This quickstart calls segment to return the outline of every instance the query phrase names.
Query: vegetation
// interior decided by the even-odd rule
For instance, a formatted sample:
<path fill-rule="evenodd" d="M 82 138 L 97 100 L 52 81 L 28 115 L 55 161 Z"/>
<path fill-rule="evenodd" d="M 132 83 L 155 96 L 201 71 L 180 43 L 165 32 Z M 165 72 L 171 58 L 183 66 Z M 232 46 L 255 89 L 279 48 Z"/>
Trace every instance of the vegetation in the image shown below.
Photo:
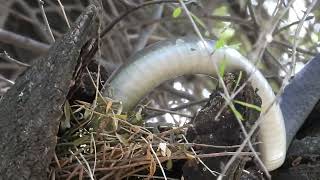
<path fill-rule="evenodd" d="M 302 68 L 305 63 L 319 52 L 319 21 L 320 15 L 317 0 L 278 1 L 270 0 L 261 1 L 245 0 L 233 1 L 207 0 L 190 1 L 174 0 L 153 1 L 141 0 L 110 0 L 106 1 L 92 0 L 40 0 L 36 1 L 22 0 L 11 0 L 0 3 L 0 97 L 4 96 L 8 89 L 14 86 L 16 80 L 41 57 L 50 52 L 50 47 L 72 28 L 73 23 L 91 2 L 98 8 L 98 40 L 82 47 L 81 53 L 97 48 L 93 55 L 87 55 L 95 62 L 85 63 L 74 88 L 64 95 L 67 99 L 62 107 L 64 114 L 61 120 L 56 151 L 50 164 L 48 176 L 52 179 L 123 179 L 128 177 L 170 179 L 169 173 L 179 167 L 180 160 L 195 160 L 207 167 L 202 159 L 224 156 L 242 156 L 253 157 L 255 152 L 235 152 L 241 143 L 227 146 L 189 142 L 185 136 L 191 120 L 208 101 L 211 93 L 226 85 L 213 78 L 202 75 L 190 75 L 176 78 L 162 84 L 141 101 L 134 111 L 127 113 L 122 112 L 121 103 L 106 97 L 102 97 L 101 93 L 122 64 L 127 64 L 130 56 L 149 45 L 165 39 L 189 35 L 216 40 L 214 51 L 228 46 L 238 50 L 260 69 L 271 85 L 276 93 L 280 93 L 293 75 Z M 228 111 L 232 112 L 233 116 L 245 124 L 248 110 L 261 112 L 259 105 L 240 99 L 231 99 Z M 246 80 L 240 72 L 235 81 L 235 88 L 230 91 L 231 95 Z M 298 161 L 295 159 L 286 163 L 284 173 L 289 177 L 296 172 L 289 164 Z M 208 153 L 197 151 L 198 147 L 222 148 L 221 152 Z M 225 78 L 227 63 L 221 63 L 218 68 L 220 78 Z M 253 166 L 261 168 L 265 177 L 269 178 L 270 174 L 261 166 Z M 303 157 L 309 163 L 320 165 L 318 161 Z M 222 172 L 216 172 L 208 167 L 207 170 L 212 174 L 217 175 Z M 296 171 L 303 175 L 310 167 Z M 317 152 L 308 156 L 320 156 Z M 271 174 L 277 177 L 281 172 Z M 227 102 L 228 97 L 221 95 Z M 256 169 L 249 172 L 261 172 Z M 258 179 L 262 176 L 254 176 Z M 314 176 L 309 174 L 310 179 Z"/>

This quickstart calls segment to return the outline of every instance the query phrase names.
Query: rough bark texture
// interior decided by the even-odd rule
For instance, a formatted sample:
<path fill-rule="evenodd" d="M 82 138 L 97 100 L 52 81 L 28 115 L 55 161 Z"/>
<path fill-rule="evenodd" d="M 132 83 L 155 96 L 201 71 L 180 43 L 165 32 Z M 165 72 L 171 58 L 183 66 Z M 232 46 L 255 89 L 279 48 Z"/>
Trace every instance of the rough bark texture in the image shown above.
<path fill-rule="evenodd" d="M 288 148 L 286 160 L 283 166 L 276 170 L 272 172 L 272 179 L 277 180 L 287 179 L 294 180 L 319 180 L 320 174 L 320 120 L 319 122 L 320 114 L 320 103 L 318 103 L 296 136 L 296 137 Z"/>
<path fill-rule="evenodd" d="M 317 137 L 312 137 L 308 136 L 300 140 L 295 139 L 289 147 L 287 156 L 285 164 L 279 169 L 273 172 L 273 179 L 278 180 L 282 179 L 301 180 L 318 180 L 320 176 L 320 162 L 319 164 L 320 156 L 320 140 L 319 136 Z"/>
<path fill-rule="evenodd" d="M 52 46 L 46 56 L 39 59 L 17 79 L 15 84 L 4 96 L 0 101 L 0 132 L 1 136 L 0 141 L 0 179 L 47 179 L 47 168 L 52 158 L 56 143 L 56 135 L 58 131 L 59 123 L 62 113 L 62 107 L 65 101 L 70 88 L 73 84 L 84 60 L 81 56 L 84 48 L 93 37 L 96 37 L 97 27 L 97 12 L 95 6 L 89 6 L 83 14 L 78 19 L 71 30 Z"/>

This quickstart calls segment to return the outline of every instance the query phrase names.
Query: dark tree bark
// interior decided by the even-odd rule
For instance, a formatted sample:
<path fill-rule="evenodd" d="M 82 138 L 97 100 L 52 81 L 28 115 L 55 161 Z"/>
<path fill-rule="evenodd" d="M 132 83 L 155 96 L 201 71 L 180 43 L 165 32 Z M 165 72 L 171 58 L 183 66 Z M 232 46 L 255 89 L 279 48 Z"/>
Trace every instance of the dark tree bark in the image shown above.
<path fill-rule="evenodd" d="M 35 61 L 32 66 L 28 69 L 17 79 L 15 84 L 4 96 L 0 101 L 0 132 L 1 136 L 0 141 L 0 179 L 47 179 L 47 169 L 53 156 L 57 139 L 56 137 L 59 126 L 59 121 L 62 115 L 62 107 L 65 101 L 70 88 L 74 83 L 86 59 L 82 57 L 88 55 L 84 53 L 91 47 L 87 45 L 93 41 L 93 37 L 97 37 L 97 9 L 93 6 L 89 6 L 83 14 L 78 19 L 71 30 L 66 34 L 51 47 L 47 55 Z"/>
<path fill-rule="evenodd" d="M 221 95 L 224 92 L 221 88 L 214 91 L 210 96 L 210 100 L 198 113 L 192 121 L 193 127 L 188 129 L 187 134 L 187 139 L 191 142 L 199 144 L 207 144 L 224 146 L 228 146 L 240 144 L 243 140 L 245 138 L 241 131 L 240 125 L 238 123 L 233 111 L 228 107 L 224 110 L 217 120 L 214 119 L 224 104 L 225 100 Z M 245 177 L 243 170 L 246 163 L 252 159 L 249 157 L 238 157 L 236 161 L 233 163 L 223 179 L 233 180 L 246 179 L 259 179 L 262 174 L 256 173 L 257 169 L 252 168 L 247 170 L 254 176 L 250 177 Z M 209 180 L 217 178 L 211 174 L 202 164 L 193 159 L 187 161 L 183 168 L 183 172 L 184 178 L 190 180 L 194 179 Z M 251 85 L 247 84 L 243 90 L 235 97 L 235 100 L 239 100 L 246 103 L 253 104 L 260 107 L 261 105 L 261 99 Z M 245 120 L 243 123 L 246 129 L 250 129 L 253 124 L 259 117 L 260 112 L 250 108 L 236 104 L 235 107 Z M 229 161 L 230 157 L 224 156 L 226 157 L 219 157 L 204 159 L 203 162 L 212 170 L 219 172 L 223 171 L 222 167 Z M 224 80 L 229 93 L 232 91 L 236 85 L 238 76 L 236 76 L 232 73 L 229 73 L 224 76 Z M 236 148 L 229 148 L 223 149 L 221 148 L 193 147 L 201 153 L 213 153 L 227 151 L 236 151 Z M 256 134 L 251 138 L 251 142 L 255 142 Z M 243 84 L 246 79 L 244 76 L 239 84 Z M 245 151 L 250 149 L 245 148 Z"/>
<path fill-rule="evenodd" d="M 273 179 L 278 180 L 284 179 L 297 180 L 318 180 L 320 176 L 320 162 L 319 164 L 320 156 L 320 136 L 313 137 L 307 136 L 301 140 L 295 139 L 290 146 L 287 153 L 286 161 L 282 167 L 273 172 Z"/>

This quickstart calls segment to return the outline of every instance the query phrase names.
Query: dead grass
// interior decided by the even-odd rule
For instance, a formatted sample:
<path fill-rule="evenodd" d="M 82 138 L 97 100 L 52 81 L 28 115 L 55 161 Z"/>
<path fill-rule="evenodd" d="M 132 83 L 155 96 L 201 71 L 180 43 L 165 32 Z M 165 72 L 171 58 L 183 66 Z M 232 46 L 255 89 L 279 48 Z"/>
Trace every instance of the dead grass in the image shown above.
<path fill-rule="evenodd" d="M 52 162 L 50 167 L 51 171 L 50 176 L 59 179 L 121 179 L 139 174 L 148 177 L 153 177 L 156 171 L 161 169 L 165 170 L 162 174 L 165 178 L 165 171 L 170 170 L 174 164 L 173 160 L 206 158 L 233 155 L 233 152 L 226 152 L 206 154 L 198 154 L 191 151 L 190 147 L 195 146 L 216 147 L 218 146 L 187 143 L 184 140 L 184 135 L 189 125 L 177 128 L 169 127 L 166 130 L 159 133 L 153 133 L 151 129 L 145 128 L 142 124 L 141 115 L 138 113 L 130 115 L 122 114 L 120 104 L 109 99 L 99 97 L 98 100 L 91 104 L 84 102 L 78 101 L 77 104 L 65 109 L 65 116 L 69 118 L 63 119 L 71 122 L 71 127 L 61 135 L 56 150 L 56 157 Z M 252 155 L 245 152 L 241 155 Z M 229 147 L 220 147 L 224 149 Z"/>

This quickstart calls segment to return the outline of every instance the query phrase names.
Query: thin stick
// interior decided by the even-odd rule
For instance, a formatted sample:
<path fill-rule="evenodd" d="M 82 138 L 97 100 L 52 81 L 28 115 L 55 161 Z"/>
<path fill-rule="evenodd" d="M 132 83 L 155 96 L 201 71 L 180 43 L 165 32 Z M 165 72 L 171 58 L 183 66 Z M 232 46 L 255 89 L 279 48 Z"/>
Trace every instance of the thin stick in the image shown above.
<path fill-rule="evenodd" d="M 217 176 L 217 174 L 221 174 L 217 172 L 212 170 L 199 158 L 196 159 L 209 171 L 212 175 Z M 190 147 L 190 148 L 194 154 L 195 155 L 197 156 L 197 154 L 193 148 L 194 147 Z M 183 138 L 186 143 L 189 143 L 185 136 L 183 134 L 182 136 Z"/>
<path fill-rule="evenodd" d="M 47 44 L 42 43 L 33 39 L 21 35 L 5 30 L 0 28 L 0 42 L 11 44 L 17 47 L 18 47 L 29 50 L 38 54 L 42 54 L 47 52 L 50 46 Z"/>
<path fill-rule="evenodd" d="M 288 77 L 288 80 L 286 81 L 289 81 L 289 79 L 291 76 L 291 75 L 295 73 L 296 59 L 296 55 L 298 43 L 299 42 L 298 37 L 301 31 L 303 25 L 307 18 L 308 14 L 310 14 L 311 11 L 317 2 L 317 0 L 313 0 L 309 7 L 308 7 L 306 12 L 305 12 L 303 17 L 299 23 L 297 29 L 296 29 L 293 41 L 292 56 L 292 61 L 291 65 L 292 65 L 289 73 L 287 77 Z"/>
<path fill-rule="evenodd" d="M 178 1 L 176 0 L 164 0 L 160 1 L 156 0 L 157 1 L 152 1 L 144 3 L 130 9 L 129 9 L 125 12 L 119 16 L 114 19 L 101 33 L 100 36 L 101 38 L 105 36 L 115 25 L 125 17 L 139 9 L 143 8 L 144 7 L 157 4 L 168 3 L 178 3 Z"/>
<path fill-rule="evenodd" d="M 282 46 L 289 49 L 293 49 L 293 46 L 285 42 L 277 40 L 274 40 L 270 43 L 273 44 L 277 45 Z M 306 54 L 313 56 L 316 56 L 317 54 L 317 52 L 315 52 L 309 51 L 298 47 L 294 48 L 296 49 L 296 51 L 301 53 Z"/>
<path fill-rule="evenodd" d="M 294 25 L 299 24 L 299 22 L 302 20 L 298 20 L 298 21 L 293 22 L 278 29 L 279 30 L 274 31 L 273 35 L 275 35 L 285 30 L 290 28 L 290 27 Z M 306 21 L 309 20 L 314 19 L 314 16 L 308 16 L 307 18 L 306 16 Z"/>
<path fill-rule="evenodd" d="M 169 145 L 178 145 L 193 146 L 204 147 L 208 148 L 227 149 L 239 148 L 242 145 L 236 145 L 224 146 L 216 145 L 206 144 L 190 143 L 174 143 Z M 254 145 L 258 144 L 260 143 L 254 143 Z"/>
<path fill-rule="evenodd" d="M 13 82 L 15 81 L 12 81 L 0 75 L 0 80 L 4 81 L 9 84 L 12 85 L 16 84 Z"/>
<path fill-rule="evenodd" d="M 95 172 L 92 172 L 89 164 L 82 154 L 81 151 L 79 154 L 82 159 L 85 163 L 87 167 L 87 169 L 89 173 L 88 174 L 91 179 L 92 180 L 94 180 L 93 173 Z"/>
<path fill-rule="evenodd" d="M 167 180 L 167 178 L 165 172 L 159 159 L 156 153 L 153 149 L 152 145 L 150 144 L 149 144 L 150 148 L 156 159 L 162 172 L 164 179 Z M 146 138 L 142 138 L 146 141 L 147 144 L 148 142 L 144 139 Z"/>
<path fill-rule="evenodd" d="M 77 172 L 82 166 L 83 165 L 77 165 L 77 166 L 71 173 L 67 178 L 66 180 L 71 180 Z"/>
<path fill-rule="evenodd" d="M 138 41 L 135 46 L 134 52 L 136 52 L 144 48 L 146 45 L 149 39 L 149 38 L 153 33 L 156 29 L 158 25 L 157 23 L 150 25 L 143 29 L 142 30 L 139 34 Z M 161 18 L 164 7 L 164 5 L 162 4 L 155 6 L 156 10 L 154 10 L 154 14 L 153 14 L 151 19 L 154 20 L 160 18 Z"/>
<path fill-rule="evenodd" d="M 54 152 L 54 159 L 59 169 L 61 169 L 61 166 L 58 159 L 56 152 Z"/>
<path fill-rule="evenodd" d="M 196 101 L 180 104 L 176 107 L 172 108 L 169 108 L 170 111 L 177 111 L 191 107 L 197 105 L 205 103 L 210 99 L 208 98 L 203 98 L 205 99 L 201 99 Z M 145 119 L 149 119 L 155 117 L 160 116 L 166 113 L 164 112 L 158 112 L 160 113 L 156 113 L 148 115 Z"/>
<path fill-rule="evenodd" d="M 69 29 L 70 29 L 71 26 L 70 26 L 67 16 L 65 12 L 64 7 L 60 0 L 57 0 L 61 9 L 65 20 Z"/>
<path fill-rule="evenodd" d="M 96 172 L 109 171 L 125 169 L 131 168 L 143 165 L 150 164 L 150 159 L 148 159 L 144 157 L 139 157 L 141 158 L 136 158 L 128 160 L 108 160 L 105 162 L 119 162 L 123 161 L 123 162 L 127 164 L 122 165 L 96 168 Z M 253 153 L 251 152 L 242 152 L 238 153 L 234 152 L 216 152 L 218 153 L 198 154 L 194 154 L 193 157 L 198 159 L 211 158 L 215 157 L 232 156 L 236 154 L 238 154 L 238 156 L 253 156 Z M 173 155 L 169 157 L 158 157 L 160 162 L 162 163 L 169 160 L 177 160 L 190 159 L 190 157 L 189 157 L 183 153 L 184 154 L 174 155 Z M 76 167 L 78 165 L 72 165 L 68 167 L 65 167 L 65 169 L 70 168 Z M 136 161 L 133 163 L 129 163 L 131 164 L 126 163 L 126 162 L 131 161 L 131 162 Z"/>
<path fill-rule="evenodd" d="M 148 165 L 141 167 L 134 170 L 126 174 L 119 179 L 124 179 L 124 178 L 129 176 L 133 174 L 141 171 L 148 168 L 150 166 Z"/>
<path fill-rule="evenodd" d="M 97 152 L 96 143 L 92 132 L 91 134 L 91 139 L 90 143 L 92 143 L 94 150 L 94 161 L 93 170 L 92 171 L 94 175 L 94 173 L 96 168 L 97 160 Z"/>
<path fill-rule="evenodd" d="M 55 41 L 55 39 L 51 30 L 47 17 L 45 13 L 44 6 L 43 7 L 44 3 L 42 0 L 38 0 L 39 5 L 41 10 L 41 13 L 43 17 L 43 19 L 45 22 L 47 31 L 51 38 L 54 43 Z"/>
<path fill-rule="evenodd" d="M 7 52 L 5 51 L 2 53 L 0 53 L 0 58 L 2 58 L 7 61 L 10 62 L 14 63 L 20 66 L 27 67 L 31 66 L 30 65 L 19 61 L 9 56 Z"/>
<path fill-rule="evenodd" d="M 167 91 L 172 94 L 176 96 L 179 96 L 188 100 L 193 101 L 197 100 L 197 96 L 196 98 L 194 95 L 190 94 L 187 92 L 179 90 L 176 89 L 169 84 L 165 83 L 167 84 L 162 85 L 161 88 L 162 88 L 166 91 Z"/>
<path fill-rule="evenodd" d="M 251 2 L 251 0 L 249 0 L 248 3 L 248 7 L 250 14 L 251 17 L 253 22 L 254 22 L 254 25 L 256 28 L 259 27 L 257 18 L 254 11 L 253 6 Z"/>
<path fill-rule="evenodd" d="M 141 106 L 144 108 L 148 110 L 156 111 L 164 113 L 175 114 L 185 117 L 189 118 L 193 118 L 193 116 L 191 115 L 186 114 L 174 111 L 163 109 L 150 107 L 146 106 Z"/>
<path fill-rule="evenodd" d="M 82 159 L 85 163 L 87 167 L 86 169 L 85 167 L 84 169 L 90 177 L 92 179 L 90 180 L 94 180 L 90 167 L 87 161 L 86 160 L 83 156 L 81 152 L 79 152 L 79 154 Z M 69 148 L 69 152 L 75 157 L 79 164 L 80 164 L 84 167 L 83 164 L 73 151 L 72 152 Z"/>

